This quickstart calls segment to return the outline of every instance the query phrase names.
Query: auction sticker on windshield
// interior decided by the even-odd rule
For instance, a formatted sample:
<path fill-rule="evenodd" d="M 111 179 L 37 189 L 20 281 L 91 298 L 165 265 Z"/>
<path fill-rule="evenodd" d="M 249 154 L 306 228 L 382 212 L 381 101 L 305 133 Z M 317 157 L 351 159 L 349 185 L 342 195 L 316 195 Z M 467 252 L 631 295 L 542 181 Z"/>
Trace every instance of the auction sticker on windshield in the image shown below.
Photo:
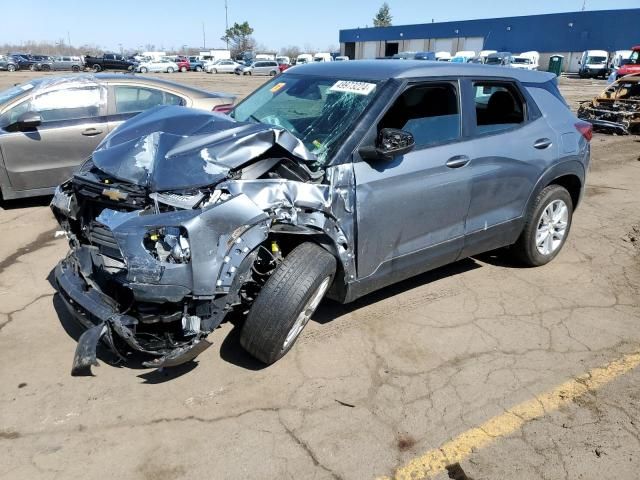
<path fill-rule="evenodd" d="M 281 89 L 287 84 L 283 82 L 282 82 L 273 86 L 270 90 L 271 93 L 275 93 Z"/>
<path fill-rule="evenodd" d="M 376 84 L 364 82 L 352 81 L 345 81 L 341 80 L 336 82 L 329 90 L 333 92 L 338 92 L 351 93 L 363 95 L 368 95 L 374 91 Z"/>

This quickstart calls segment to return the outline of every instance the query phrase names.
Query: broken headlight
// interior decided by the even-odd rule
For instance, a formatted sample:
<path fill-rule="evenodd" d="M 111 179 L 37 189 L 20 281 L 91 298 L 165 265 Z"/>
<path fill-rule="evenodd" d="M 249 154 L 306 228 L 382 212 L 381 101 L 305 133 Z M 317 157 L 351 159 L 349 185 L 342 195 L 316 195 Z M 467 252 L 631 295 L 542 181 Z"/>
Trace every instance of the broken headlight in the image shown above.
<path fill-rule="evenodd" d="M 191 254 L 187 231 L 181 227 L 163 227 L 154 229 L 146 233 L 143 243 L 147 251 L 156 259 L 166 263 L 189 263 Z"/>

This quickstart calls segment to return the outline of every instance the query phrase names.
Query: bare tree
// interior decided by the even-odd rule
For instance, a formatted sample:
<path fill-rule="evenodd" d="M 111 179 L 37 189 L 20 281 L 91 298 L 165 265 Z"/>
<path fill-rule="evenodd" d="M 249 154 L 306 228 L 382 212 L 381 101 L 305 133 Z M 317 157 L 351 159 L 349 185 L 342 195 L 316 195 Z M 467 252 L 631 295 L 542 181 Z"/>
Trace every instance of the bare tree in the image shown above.
<path fill-rule="evenodd" d="M 284 56 L 288 56 L 291 60 L 297 58 L 299 54 L 300 56 L 301 51 L 299 47 L 292 45 L 280 49 L 280 53 Z"/>

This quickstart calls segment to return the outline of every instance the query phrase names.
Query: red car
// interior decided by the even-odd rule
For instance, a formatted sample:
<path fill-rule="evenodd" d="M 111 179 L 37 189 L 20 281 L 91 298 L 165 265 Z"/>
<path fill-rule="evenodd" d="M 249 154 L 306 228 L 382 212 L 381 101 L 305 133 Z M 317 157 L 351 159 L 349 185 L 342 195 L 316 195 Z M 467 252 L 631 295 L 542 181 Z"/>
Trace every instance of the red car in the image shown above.
<path fill-rule="evenodd" d="M 180 72 L 186 72 L 190 70 L 190 63 L 188 58 L 184 56 L 177 56 L 175 62 L 178 66 L 178 68 Z"/>
<path fill-rule="evenodd" d="M 280 63 L 278 64 L 279 72 L 281 73 L 283 72 L 290 67 L 291 67 L 291 65 L 286 63 Z"/>
<path fill-rule="evenodd" d="M 617 73 L 617 77 L 619 78 L 626 75 L 640 73 L 640 45 L 632 47 L 632 53 L 627 63 L 623 65 L 618 69 Z"/>

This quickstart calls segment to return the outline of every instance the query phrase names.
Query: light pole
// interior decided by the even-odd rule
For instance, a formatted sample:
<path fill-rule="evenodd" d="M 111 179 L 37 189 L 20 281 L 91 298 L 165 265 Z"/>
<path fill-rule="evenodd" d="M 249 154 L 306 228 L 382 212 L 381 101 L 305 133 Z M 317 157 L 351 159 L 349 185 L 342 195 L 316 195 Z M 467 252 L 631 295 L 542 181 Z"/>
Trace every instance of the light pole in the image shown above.
<path fill-rule="evenodd" d="M 229 41 L 228 37 L 227 32 L 229 28 L 228 23 L 228 5 L 227 0 L 225 0 L 225 27 L 226 25 L 225 33 L 226 45 L 227 51 L 229 48 Z"/>

